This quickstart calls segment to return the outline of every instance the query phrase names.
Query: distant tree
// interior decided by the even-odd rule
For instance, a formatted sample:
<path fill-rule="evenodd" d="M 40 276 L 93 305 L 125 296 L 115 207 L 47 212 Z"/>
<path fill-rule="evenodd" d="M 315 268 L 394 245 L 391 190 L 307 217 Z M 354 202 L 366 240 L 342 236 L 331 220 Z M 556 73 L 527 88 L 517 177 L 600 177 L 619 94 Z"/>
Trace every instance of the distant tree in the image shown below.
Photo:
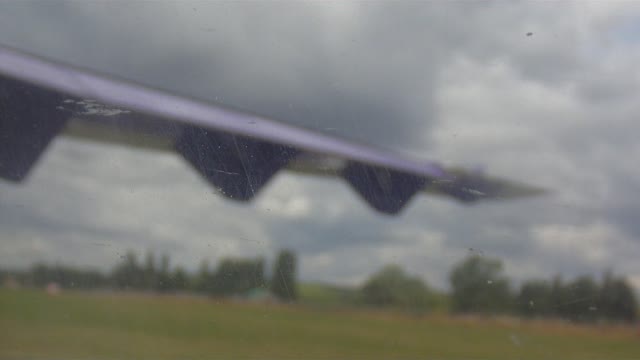
<path fill-rule="evenodd" d="M 454 267 L 450 275 L 450 280 L 452 288 L 452 310 L 455 312 L 462 312 L 466 313 L 470 312 L 489 313 L 490 314 L 509 312 L 511 304 L 511 297 L 507 278 L 503 274 L 502 263 L 496 259 L 491 259 L 475 255 L 469 257 L 461 263 Z"/>
<path fill-rule="evenodd" d="M 47 283 L 51 281 L 52 277 L 50 271 L 46 265 L 42 263 L 37 263 L 32 267 L 31 272 L 31 281 L 33 285 L 40 287 L 46 286 Z"/>
<path fill-rule="evenodd" d="M 584 275 L 567 284 L 564 293 L 565 301 L 558 306 L 562 317 L 573 321 L 588 322 L 594 322 L 598 317 L 598 308 L 599 292 L 598 285 L 591 276 Z"/>
<path fill-rule="evenodd" d="M 172 285 L 171 288 L 175 291 L 183 292 L 188 290 L 189 282 L 189 276 L 187 272 L 181 267 L 176 267 L 171 277 L 171 281 Z"/>
<path fill-rule="evenodd" d="M 108 282 L 106 277 L 96 270 L 84 269 L 75 268 L 58 264 L 52 266 L 41 263 L 35 265 L 25 274 L 18 274 L 17 278 L 23 279 L 23 283 L 34 285 L 40 287 L 46 286 L 48 283 L 53 282 L 64 288 L 68 288 L 87 289 L 106 286 Z"/>
<path fill-rule="evenodd" d="M 160 292 L 167 292 L 172 291 L 171 273 L 170 266 L 170 258 L 168 254 L 163 254 L 161 258 L 160 268 L 156 277 L 155 289 Z"/>
<path fill-rule="evenodd" d="M 618 278 L 609 272 L 604 275 L 602 285 L 600 289 L 600 293 L 598 303 L 598 308 L 600 316 L 610 320 L 617 321 L 633 322 L 637 320 L 638 316 L 638 303 L 633 290 L 624 278 Z"/>
<path fill-rule="evenodd" d="M 116 287 L 120 288 L 139 289 L 144 288 L 144 270 L 138 265 L 137 258 L 134 252 L 128 250 L 121 263 L 117 265 L 113 271 L 112 276 L 113 281 Z"/>
<path fill-rule="evenodd" d="M 554 310 L 553 307 L 551 294 L 552 290 L 551 284 L 547 281 L 543 280 L 531 280 L 522 284 L 521 288 L 516 300 L 516 309 L 518 314 L 526 316 L 551 316 Z"/>
<path fill-rule="evenodd" d="M 420 278 L 407 275 L 399 266 L 393 265 L 389 265 L 373 275 L 364 285 L 361 290 L 362 298 L 365 304 L 383 307 L 399 307 L 412 310 L 423 311 L 429 309 L 432 305 L 432 295 L 426 284 Z"/>
<path fill-rule="evenodd" d="M 146 257 L 144 271 L 144 287 L 147 289 L 154 289 L 156 285 L 157 279 L 157 271 L 156 267 L 154 254 L 150 251 L 148 251 Z"/>
<path fill-rule="evenodd" d="M 211 285 L 211 293 L 215 295 L 227 296 L 247 293 L 248 291 L 257 287 L 264 286 L 265 281 L 264 276 L 264 260 L 260 258 L 256 259 L 225 259 L 221 261 L 215 273 L 212 277 Z"/>
<path fill-rule="evenodd" d="M 271 281 L 271 289 L 274 295 L 283 300 L 288 301 L 293 301 L 297 299 L 296 271 L 296 258 L 294 253 L 289 250 L 282 250 L 279 254 L 275 263 Z"/>
<path fill-rule="evenodd" d="M 205 258 L 201 263 L 198 271 L 193 281 L 193 285 L 194 289 L 198 292 L 205 293 L 211 293 L 213 288 L 212 281 L 212 275 L 209 268 L 209 261 Z"/>
<path fill-rule="evenodd" d="M 565 316 L 564 307 L 571 301 L 571 297 L 570 292 L 568 288 L 565 284 L 562 277 L 560 275 L 556 275 L 553 280 L 551 286 L 550 296 L 551 310 L 552 315 L 556 317 L 561 317 Z"/>

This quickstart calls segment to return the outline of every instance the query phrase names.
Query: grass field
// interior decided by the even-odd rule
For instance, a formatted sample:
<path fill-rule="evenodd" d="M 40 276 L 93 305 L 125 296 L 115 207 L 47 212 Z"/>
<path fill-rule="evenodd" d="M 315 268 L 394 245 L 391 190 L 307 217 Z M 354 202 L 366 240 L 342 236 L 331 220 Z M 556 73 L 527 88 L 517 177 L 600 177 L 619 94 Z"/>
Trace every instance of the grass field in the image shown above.
<path fill-rule="evenodd" d="M 514 320 L 454 318 L 442 314 L 417 318 L 399 314 L 358 310 L 331 310 L 300 306 L 265 305 L 218 302 L 202 298 L 116 294 L 66 293 L 53 297 L 36 290 L 0 290 L 0 358 L 88 358 L 95 359 L 126 358 L 189 358 L 368 358 L 503 359 L 640 359 L 640 337 L 637 329 L 626 327 L 583 327 L 551 322 L 519 322 Z"/>
<path fill-rule="evenodd" d="M 351 288 L 341 287 L 317 283 L 300 283 L 298 286 L 298 294 L 300 302 L 308 305 L 329 308 L 342 307 L 355 304 L 357 301 L 357 290 Z"/>

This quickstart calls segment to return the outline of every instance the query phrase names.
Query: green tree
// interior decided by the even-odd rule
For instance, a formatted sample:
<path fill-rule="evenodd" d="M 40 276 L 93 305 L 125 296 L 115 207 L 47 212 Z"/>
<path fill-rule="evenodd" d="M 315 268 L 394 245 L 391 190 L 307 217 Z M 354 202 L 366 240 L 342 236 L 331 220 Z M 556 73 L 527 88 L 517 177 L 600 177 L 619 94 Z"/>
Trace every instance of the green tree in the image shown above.
<path fill-rule="evenodd" d="M 566 285 L 564 298 L 564 302 L 559 305 L 559 310 L 562 317 L 573 321 L 592 322 L 596 320 L 598 316 L 598 308 L 599 292 L 598 285 L 591 276 L 584 275 L 578 278 Z"/>
<path fill-rule="evenodd" d="M 624 278 L 619 278 L 607 271 L 604 276 L 600 292 L 598 304 L 598 308 L 600 316 L 614 321 L 618 321 L 633 322 L 637 319 L 638 303 L 633 290 Z"/>
<path fill-rule="evenodd" d="M 511 296 L 509 290 L 509 284 L 507 279 L 503 274 L 503 269 L 501 261 L 475 255 L 469 257 L 454 268 L 450 275 L 450 280 L 452 288 L 452 311 L 457 312 L 469 313 L 468 312 L 491 313 L 491 314 L 509 312 L 511 304 Z"/>
<path fill-rule="evenodd" d="M 106 277 L 98 271 L 91 269 L 79 269 L 59 264 L 51 266 L 41 263 L 35 265 L 24 274 L 20 274 L 17 278 L 27 279 L 26 283 L 37 286 L 45 286 L 52 281 L 64 288 L 89 289 L 106 286 L 108 282 Z"/>
<path fill-rule="evenodd" d="M 31 273 L 31 279 L 33 284 L 39 287 L 46 286 L 51 280 L 50 272 L 48 266 L 42 263 L 38 263 L 33 266 Z"/>
<path fill-rule="evenodd" d="M 296 258 L 294 252 L 287 250 L 282 250 L 279 254 L 275 263 L 271 283 L 271 289 L 274 295 L 283 300 L 288 301 L 294 301 L 297 297 L 297 289 L 295 277 L 296 267 Z"/>
<path fill-rule="evenodd" d="M 188 290 L 189 276 L 187 272 L 182 267 L 178 266 L 174 271 L 171 278 L 172 288 L 174 291 L 178 291 L 182 292 Z"/>
<path fill-rule="evenodd" d="M 193 286 L 197 292 L 206 293 L 212 293 L 212 275 L 209 269 L 209 261 L 205 258 L 201 263 L 197 274 L 195 277 Z"/>
<path fill-rule="evenodd" d="M 519 314 L 526 316 L 551 316 L 553 313 L 553 307 L 551 294 L 552 290 L 551 284 L 547 281 L 543 280 L 531 280 L 522 284 L 521 288 L 516 300 L 516 309 Z"/>
<path fill-rule="evenodd" d="M 264 275 L 264 260 L 259 258 L 257 259 L 225 259 L 221 261 L 216 272 L 212 277 L 211 293 L 215 295 L 221 295 L 226 296 L 244 294 L 257 287 L 264 286 L 265 282 Z"/>
<path fill-rule="evenodd" d="M 121 263 L 116 266 L 112 274 L 112 278 L 116 286 L 120 288 L 141 289 L 144 287 L 144 270 L 138 265 L 137 258 L 134 252 L 128 250 Z"/>
<path fill-rule="evenodd" d="M 383 307 L 399 307 L 416 311 L 421 311 L 428 310 L 432 305 L 432 295 L 428 287 L 420 278 L 411 276 L 407 274 L 397 265 L 389 265 L 373 275 L 364 285 L 361 290 L 362 300 L 366 304 Z"/>
<path fill-rule="evenodd" d="M 160 268 L 156 277 L 156 281 L 155 288 L 158 291 L 163 292 L 167 292 L 172 291 L 172 286 L 170 266 L 170 258 L 168 254 L 163 254 L 161 258 Z"/>
<path fill-rule="evenodd" d="M 157 273 L 154 254 L 150 250 L 146 256 L 144 272 L 144 287 L 147 289 L 154 289 L 156 285 L 157 277 Z"/>
<path fill-rule="evenodd" d="M 552 282 L 550 296 L 550 300 L 552 311 L 552 315 L 556 317 L 563 317 L 565 313 L 564 308 L 566 304 L 570 302 L 571 295 L 561 276 L 557 274 L 554 278 Z"/>

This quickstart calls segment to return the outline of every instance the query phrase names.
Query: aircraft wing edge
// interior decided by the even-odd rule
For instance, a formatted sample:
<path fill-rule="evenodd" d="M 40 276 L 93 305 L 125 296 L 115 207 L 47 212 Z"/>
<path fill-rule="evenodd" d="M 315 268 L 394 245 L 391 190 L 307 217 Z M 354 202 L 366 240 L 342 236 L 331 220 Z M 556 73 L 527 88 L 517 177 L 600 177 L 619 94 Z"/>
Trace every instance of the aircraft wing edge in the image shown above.
<path fill-rule="evenodd" d="M 127 81 L 113 78 L 75 67 L 50 61 L 12 49 L 0 46 L 0 128 L 5 134 L 0 134 L 0 177 L 14 181 L 21 181 L 51 140 L 63 130 L 74 136 L 177 151 L 204 177 L 227 197 L 242 201 L 248 201 L 282 168 L 304 173 L 337 175 L 345 179 L 363 199 L 378 211 L 389 214 L 398 214 L 418 191 L 447 195 L 466 203 L 484 199 L 534 195 L 533 188 L 458 170 L 448 170 L 435 163 L 418 162 L 389 152 L 252 114 L 180 96 Z M 108 108 L 107 115 L 96 114 L 96 102 L 125 110 L 119 112 Z M 92 111 L 77 112 L 71 108 L 79 103 Z"/>

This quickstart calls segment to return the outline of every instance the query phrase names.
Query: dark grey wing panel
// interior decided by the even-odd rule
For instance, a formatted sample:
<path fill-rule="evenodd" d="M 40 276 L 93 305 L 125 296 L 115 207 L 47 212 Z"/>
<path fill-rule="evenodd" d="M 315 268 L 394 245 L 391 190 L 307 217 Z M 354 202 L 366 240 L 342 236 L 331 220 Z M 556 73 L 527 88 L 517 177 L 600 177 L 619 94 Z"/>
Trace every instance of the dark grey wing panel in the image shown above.
<path fill-rule="evenodd" d="M 292 147 L 225 133 L 191 126 L 186 126 L 176 143 L 176 150 L 196 168 L 204 178 L 219 189 L 223 195 L 233 199 L 244 201 L 250 200 L 269 180 L 278 171 L 287 165 L 291 159 L 300 151 Z"/>
<path fill-rule="evenodd" d="M 59 111 L 55 111 L 55 107 L 62 103 L 63 95 L 23 82 L 6 78 L 0 76 L 0 177 L 13 181 L 19 181 L 23 180 L 52 139 L 62 130 L 69 115 Z M 33 106 L 34 103 L 43 106 Z"/>
<path fill-rule="evenodd" d="M 432 182 L 432 179 L 421 176 L 380 167 L 373 166 L 355 162 L 350 162 L 343 170 L 342 175 L 355 190 L 373 207 L 377 210 L 386 213 L 398 213 L 409 201 L 417 192 L 423 189 L 426 183 Z"/>
<path fill-rule="evenodd" d="M 125 133 L 142 139 L 144 143 L 156 143 L 147 139 L 160 139 L 182 155 L 201 175 L 228 197 L 240 201 L 249 200 L 281 169 L 289 166 L 293 160 L 315 158 L 341 161 L 341 166 L 330 171 L 332 175 L 342 176 L 371 206 L 383 213 L 397 214 L 418 191 L 425 190 L 448 195 L 463 201 L 478 200 L 477 193 L 470 198 L 469 181 L 463 181 L 437 164 L 416 161 L 366 145 L 279 122 L 256 115 L 184 97 L 44 59 L 0 46 L 0 173 L 0 177 L 15 181 L 22 180 L 52 138 L 57 135 L 68 120 L 73 133 L 99 140 L 110 139 L 104 136 L 91 136 L 95 129 L 116 129 L 118 139 Z M 476 178 L 473 183 L 502 188 L 505 183 L 478 182 Z M 317 173 L 323 170 L 314 163 L 302 166 Z M 83 126 L 71 126 L 80 120 Z"/>

